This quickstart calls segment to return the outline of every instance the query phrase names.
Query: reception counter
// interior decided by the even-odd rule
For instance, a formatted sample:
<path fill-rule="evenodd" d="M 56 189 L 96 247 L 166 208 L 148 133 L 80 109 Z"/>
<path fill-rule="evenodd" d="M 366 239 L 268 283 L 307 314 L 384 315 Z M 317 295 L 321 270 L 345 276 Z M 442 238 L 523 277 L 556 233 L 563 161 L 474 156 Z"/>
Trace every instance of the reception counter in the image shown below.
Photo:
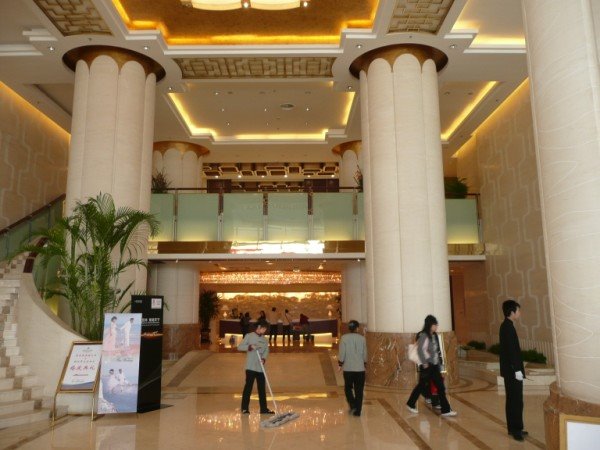
<path fill-rule="evenodd" d="M 327 333 L 331 333 L 333 338 L 338 336 L 338 319 L 313 319 L 309 321 L 311 334 Z M 223 337 L 227 334 L 242 334 L 241 325 L 238 319 L 222 319 L 219 323 L 219 337 Z M 253 330 L 253 324 L 257 321 L 252 321 L 250 329 Z M 296 326 L 299 321 L 293 321 Z"/>

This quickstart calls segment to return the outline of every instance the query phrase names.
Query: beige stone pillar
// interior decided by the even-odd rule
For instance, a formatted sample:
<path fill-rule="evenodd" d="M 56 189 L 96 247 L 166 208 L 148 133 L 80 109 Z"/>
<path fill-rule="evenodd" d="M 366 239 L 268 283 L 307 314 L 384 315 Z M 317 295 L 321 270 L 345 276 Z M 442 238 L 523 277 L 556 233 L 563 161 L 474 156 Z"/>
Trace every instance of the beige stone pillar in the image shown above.
<path fill-rule="evenodd" d="M 180 357 L 191 350 L 199 348 L 200 338 L 199 315 L 199 276 L 198 269 L 194 263 L 184 262 L 167 262 L 163 264 L 152 264 L 149 282 L 149 292 L 158 295 L 163 295 L 168 308 L 164 308 L 163 353 L 164 358 Z"/>
<path fill-rule="evenodd" d="M 525 27 L 538 166 L 547 270 L 553 320 L 557 385 L 545 405 L 546 443 L 549 449 L 559 449 L 559 413 L 600 416 L 600 319 L 600 289 L 598 270 L 600 263 L 600 125 L 600 71 L 599 67 L 600 19 L 600 4 L 591 1 L 565 2 L 540 0 L 522 2 Z M 522 313 L 527 314 L 526 303 Z"/>
<path fill-rule="evenodd" d="M 339 183 L 340 187 L 354 187 L 358 186 L 355 176 L 359 168 L 358 157 L 361 146 L 361 141 L 351 141 L 335 146 L 332 150 L 332 152 L 340 156 L 339 171 Z"/>
<path fill-rule="evenodd" d="M 148 211 L 150 204 L 150 185 L 152 146 L 154 125 L 154 103 L 156 81 L 164 76 L 164 70 L 155 62 L 146 56 L 129 50 L 106 46 L 86 46 L 71 50 L 64 55 L 63 60 L 68 67 L 75 71 L 75 85 L 66 195 L 67 211 L 71 211 L 77 202 L 97 195 L 101 192 L 111 194 L 117 207 L 125 206 Z M 135 275 L 132 271 L 122 278 L 136 279 L 135 289 L 142 290 L 146 287 L 146 270 L 139 270 Z"/>
<path fill-rule="evenodd" d="M 342 308 L 342 322 L 346 324 L 351 320 L 356 320 L 362 324 L 366 324 L 367 320 L 366 284 L 365 281 L 365 261 L 359 261 L 349 262 L 342 272 L 342 286 L 341 290 Z"/>
<path fill-rule="evenodd" d="M 202 187 L 202 176 L 203 156 L 209 153 L 208 149 L 202 146 L 195 144 L 186 142 L 166 141 L 154 142 L 153 161 L 153 175 L 161 171 L 170 183 L 170 188 L 198 188 Z"/>
<path fill-rule="evenodd" d="M 451 384 L 455 380 L 455 339 L 451 329 L 451 315 L 445 223 L 445 210 L 437 83 L 437 72 L 447 63 L 447 57 L 438 50 L 423 45 L 396 45 L 373 50 L 355 60 L 350 70 L 361 82 L 362 144 L 366 231 L 366 272 L 368 299 L 368 342 L 371 358 L 367 380 L 368 384 L 407 387 L 414 383 L 414 366 L 406 357 L 406 345 L 421 327 L 427 314 L 435 314 L 444 333 Z"/>

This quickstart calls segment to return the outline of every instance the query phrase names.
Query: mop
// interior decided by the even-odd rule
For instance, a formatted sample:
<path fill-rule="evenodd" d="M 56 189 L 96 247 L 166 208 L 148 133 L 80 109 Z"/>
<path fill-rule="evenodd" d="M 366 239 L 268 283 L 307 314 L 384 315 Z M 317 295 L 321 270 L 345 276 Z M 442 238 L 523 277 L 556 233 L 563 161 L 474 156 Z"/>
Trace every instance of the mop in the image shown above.
<path fill-rule="evenodd" d="M 260 353 L 257 348 L 256 353 L 265 378 L 266 383 L 274 405 L 275 415 L 269 419 L 260 422 L 260 426 L 263 428 L 272 428 L 277 427 L 294 420 L 298 418 L 300 415 L 292 411 L 280 413 L 265 369 L 262 360 Z"/>

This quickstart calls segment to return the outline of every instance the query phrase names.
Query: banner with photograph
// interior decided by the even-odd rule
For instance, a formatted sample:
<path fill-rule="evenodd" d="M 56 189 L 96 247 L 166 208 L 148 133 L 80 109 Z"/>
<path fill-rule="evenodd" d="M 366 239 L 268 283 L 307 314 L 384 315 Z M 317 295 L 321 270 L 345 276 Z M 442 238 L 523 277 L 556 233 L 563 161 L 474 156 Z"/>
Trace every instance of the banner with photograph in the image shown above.
<path fill-rule="evenodd" d="M 102 343 L 74 342 L 69 355 L 58 390 L 63 391 L 92 391 L 94 388 L 100 363 L 102 348 Z"/>
<path fill-rule="evenodd" d="M 139 378 L 138 412 L 145 412 L 160 409 L 161 391 L 162 357 L 163 319 L 163 296 L 131 295 L 131 311 L 143 314 L 142 316 L 141 356 Z"/>
<path fill-rule="evenodd" d="M 138 380 L 139 376 L 141 329 L 141 314 L 122 314 L 106 313 L 104 320 L 104 330 L 102 348 L 102 355 L 98 409 L 98 414 L 115 413 L 128 413 L 137 411 Z"/>

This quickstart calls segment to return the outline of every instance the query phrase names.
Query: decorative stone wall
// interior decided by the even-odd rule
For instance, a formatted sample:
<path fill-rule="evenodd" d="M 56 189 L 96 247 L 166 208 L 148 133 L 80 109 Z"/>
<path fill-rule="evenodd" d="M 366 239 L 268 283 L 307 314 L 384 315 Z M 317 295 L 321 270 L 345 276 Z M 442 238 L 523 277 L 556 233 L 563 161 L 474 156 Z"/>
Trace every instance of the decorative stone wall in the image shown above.
<path fill-rule="evenodd" d="M 501 303 L 508 298 L 514 298 L 523 306 L 522 315 L 516 327 L 521 339 L 547 347 L 552 341 L 551 323 L 542 228 L 542 223 L 529 88 L 527 80 L 476 130 L 472 139 L 461 148 L 457 155 L 457 176 L 466 178 L 472 191 L 479 190 L 480 194 L 484 241 L 486 245 L 486 286 L 489 303 L 488 331 L 490 343 L 498 342 L 498 329 L 503 319 Z"/>
<path fill-rule="evenodd" d="M 292 318 L 298 319 L 301 312 L 312 319 L 327 318 L 328 314 L 327 305 L 333 306 L 332 314 L 332 318 L 340 318 L 339 311 L 338 293 L 308 293 L 290 297 L 280 294 L 264 294 L 260 295 L 244 294 L 240 294 L 228 299 L 222 299 L 221 306 L 226 305 L 229 307 L 228 318 L 235 307 L 239 313 L 249 312 L 252 319 L 256 319 L 259 315 L 260 311 L 264 310 L 266 314 L 272 307 L 276 307 L 278 312 L 284 313 L 285 308 L 289 310 Z"/>
<path fill-rule="evenodd" d="M 17 221 L 56 198 L 65 193 L 69 139 L 69 134 L 37 110 L 4 84 L 0 82 L 0 229 Z"/>

